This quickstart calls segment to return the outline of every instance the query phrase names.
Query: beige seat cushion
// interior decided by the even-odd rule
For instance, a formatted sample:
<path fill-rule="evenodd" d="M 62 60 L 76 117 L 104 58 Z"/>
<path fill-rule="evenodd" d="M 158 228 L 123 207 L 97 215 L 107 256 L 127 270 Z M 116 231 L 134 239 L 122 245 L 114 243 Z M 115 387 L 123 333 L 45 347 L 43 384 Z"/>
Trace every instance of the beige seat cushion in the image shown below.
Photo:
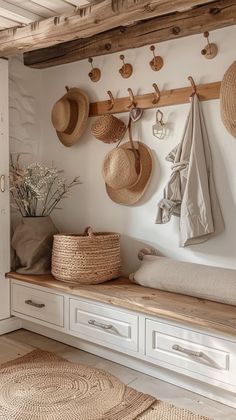
<path fill-rule="evenodd" d="M 150 255 L 145 255 L 142 261 L 141 266 L 131 277 L 131 280 L 143 286 L 154 288 L 171 292 L 178 293 L 233 305 L 236 305 L 236 270 L 223 268 L 214 267 L 185 262 L 176 261 L 169 258 Z"/>

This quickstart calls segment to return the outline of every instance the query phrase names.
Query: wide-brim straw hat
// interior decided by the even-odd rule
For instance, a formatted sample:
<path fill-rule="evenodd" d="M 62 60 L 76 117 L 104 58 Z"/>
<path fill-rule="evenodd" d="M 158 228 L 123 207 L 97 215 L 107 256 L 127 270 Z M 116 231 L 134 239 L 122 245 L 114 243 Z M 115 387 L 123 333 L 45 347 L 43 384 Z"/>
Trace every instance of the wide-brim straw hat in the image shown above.
<path fill-rule="evenodd" d="M 94 137 L 99 140 L 105 143 L 114 143 L 121 140 L 124 136 L 127 128 L 125 123 L 120 119 L 111 114 L 107 114 L 99 117 L 94 121 L 91 127 L 91 132 Z"/>
<path fill-rule="evenodd" d="M 141 142 L 134 142 L 134 146 L 138 152 L 140 161 L 140 169 L 139 174 L 135 173 L 135 159 L 132 159 L 130 153 L 133 153 L 130 141 L 124 144 L 108 153 L 104 160 L 103 169 L 103 176 L 105 181 L 107 194 L 115 203 L 128 206 L 136 204 L 143 196 L 149 184 L 151 178 L 153 167 L 153 161 L 151 149 Z M 116 150 L 119 154 L 119 148 L 128 153 L 125 160 L 125 164 L 122 164 L 120 159 L 121 155 L 118 156 L 118 165 L 116 162 Z M 120 187 L 122 184 L 127 186 Z M 108 186 L 107 180 L 109 184 Z"/>
<path fill-rule="evenodd" d="M 224 76 L 221 84 L 220 97 L 220 103 L 221 117 L 224 124 L 229 133 L 236 139 L 236 60 L 230 67 L 229 67 Z"/>
<path fill-rule="evenodd" d="M 54 104 L 51 117 L 52 123 L 57 133 L 59 139 L 63 145 L 69 147 L 75 144 L 80 138 L 84 132 L 86 126 L 89 113 L 89 98 L 85 92 L 78 88 L 70 88 L 67 93 Z"/>

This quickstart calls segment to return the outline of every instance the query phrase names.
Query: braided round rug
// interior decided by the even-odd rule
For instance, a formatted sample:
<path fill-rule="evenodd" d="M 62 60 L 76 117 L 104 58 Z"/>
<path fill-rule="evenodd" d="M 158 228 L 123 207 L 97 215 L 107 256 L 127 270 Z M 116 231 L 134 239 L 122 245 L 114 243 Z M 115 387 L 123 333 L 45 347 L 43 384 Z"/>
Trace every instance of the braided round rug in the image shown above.
<path fill-rule="evenodd" d="M 0 420 L 7 420 L 132 420 L 136 419 L 149 420 L 210 420 L 205 417 L 196 415 L 191 412 L 157 400 L 153 397 L 129 388 L 112 375 L 104 371 L 69 362 L 52 353 L 39 350 L 35 350 L 25 356 L 0 366 Z"/>

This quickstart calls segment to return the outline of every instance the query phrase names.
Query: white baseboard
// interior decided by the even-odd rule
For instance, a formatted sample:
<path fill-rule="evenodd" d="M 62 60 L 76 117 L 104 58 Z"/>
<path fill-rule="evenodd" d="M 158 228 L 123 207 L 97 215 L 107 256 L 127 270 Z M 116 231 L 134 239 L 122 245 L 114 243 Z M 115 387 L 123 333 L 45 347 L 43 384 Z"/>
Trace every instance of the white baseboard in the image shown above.
<path fill-rule="evenodd" d="M 172 384 L 191 391 L 227 405 L 236 409 L 236 394 L 224 390 L 204 383 L 186 376 L 169 370 L 156 365 L 116 351 L 86 341 L 78 338 L 26 320 L 22 320 L 22 328 L 42 335 L 87 352 L 130 368 Z"/>
<path fill-rule="evenodd" d="M 19 329 L 22 328 L 22 320 L 16 317 L 12 317 L 2 320 L 0 320 L 0 335 L 2 335 Z"/>

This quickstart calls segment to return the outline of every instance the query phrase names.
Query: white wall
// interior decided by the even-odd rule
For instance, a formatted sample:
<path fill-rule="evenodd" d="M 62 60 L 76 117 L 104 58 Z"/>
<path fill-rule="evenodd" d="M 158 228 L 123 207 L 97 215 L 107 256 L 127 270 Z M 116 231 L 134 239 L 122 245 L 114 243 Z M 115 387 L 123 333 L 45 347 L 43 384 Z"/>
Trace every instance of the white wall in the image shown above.
<path fill-rule="evenodd" d="M 134 50 L 128 50 L 124 52 L 127 61 L 134 65 L 134 74 L 129 80 L 122 79 L 118 71 L 120 66 L 119 53 L 94 59 L 94 64 L 102 69 L 102 79 L 97 83 L 92 83 L 88 77 L 89 67 L 87 60 L 44 70 L 26 70 L 38 76 L 39 84 L 42 77 L 41 120 L 41 138 L 38 120 L 30 136 L 33 143 L 40 138 L 39 156 L 47 163 L 53 161 L 56 166 L 64 169 L 68 179 L 80 174 L 83 184 L 73 191 L 73 197 L 63 203 L 63 211 L 54 212 L 53 217 L 58 227 L 64 231 L 81 232 L 85 226 L 92 225 L 95 230 L 116 231 L 122 233 L 122 244 L 124 263 L 127 272 L 133 270 L 138 264 L 136 256 L 138 250 L 145 244 L 149 244 L 157 248 L 167 255 L 178 259 L 206 264 L 236 268 L 236 225 L 235 221 L 236 193 L 235 161 L 236 151 L 236 141 L 228 133 L 221 122 L 218 100 L 206 102 L 203 107 L 208 129 L 213 157 L 215 180 L 226 226 L 225 232 L 203 244 L 181 249 L 178 244 L 178 219 L 173 219 L 168 225 L 154 225 L 158 201 L 162 198 L 162 192 L 170 174 L 170 164 L 165 161 L 165 156 L 180 140 L 189 105 L 182 105 L 163 108 L 164 116 L 171 128 L 171 132 L 167 140 L 159 141 L 152 135 L 152 125 L 155 119 L 155 110 L 146 110 L 141 121 L 135 127 L 135 138 L 144 142 L 153 150 L 155 161 L 153 178 L 144 200 L 134 207 L 119 206 L 111 201 L 106 194 L 101 169 L 104 156 L 113 147 L 95 140 L 90 134 L 91 117 L 86 133 L 76 145 L 66 149 L 58 140 L 50 120 L 51 109 L 55 101 L 64 94 L 66 85 L 79 87 L 87 91 L 91 101 L 107 99 L 106 91 L 110 88 L 115 96 L 127 96 L 127 88 L 131 87 L 135 94 L 152 91 L 152 83 L 156 82 L 161 90 L 182 87 L 188 85 L 187 76 L 192 75 L 196 83 L 203 83 L 221 80 L 226 69 L 235 59 L 235 48 L 236 26 L 211 32 L 211 42 L 216 42 L 219 48 L 219 55 L 213 60 L 206 60 L 200 53 L 205 44 L 204 36 L 198 35 L 162 43 L 157 46 L 156 52 L 164 58 L 164 68 L 159 72 L 153 72 L 148 65 L 151 58 L 149 46 Z M 128 114 L 120 116 L 127 121 Z"/>
<path fill-rule="evenodd" d="M 42 127 L 40 113 L 42 100 L 41 99 L 41 87 L 42 85 L 40 72 L 34 72 L 30 69 L 23 66 L 23 61 L 21 55 L 9 61 L 9 115 L 10 125 L 9 130 L 10 152 L 14 159 L 19 154 L 21 154 L 20 161 L 23 163 L 27 163 L 39 159 L 39 148 L 42 136 L 41 127 Z M 16 211 L 12 210 L 12 225 L 14 226 L 18 219 Z"/>
<path fill-rule="evenodd" d="M 32 156 L 38 156 L 41 137 L 41 119 L 39 115 L 41 107 L 41 73 L 32 71 L 31 69 L 23 66 L 22 58 L 20 56 L 9 61 L 9 92 L 10 122 L 10 149 L 11 153 L 27 153 Z"/>

